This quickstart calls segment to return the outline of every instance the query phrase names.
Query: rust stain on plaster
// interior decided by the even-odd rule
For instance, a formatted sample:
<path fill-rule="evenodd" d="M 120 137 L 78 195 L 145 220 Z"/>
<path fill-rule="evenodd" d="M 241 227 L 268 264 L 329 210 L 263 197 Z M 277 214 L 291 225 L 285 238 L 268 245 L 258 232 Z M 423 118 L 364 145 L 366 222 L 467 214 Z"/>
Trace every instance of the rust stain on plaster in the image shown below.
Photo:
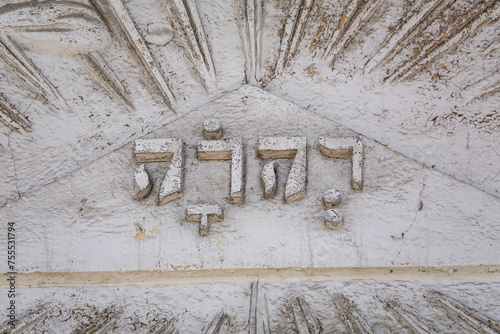
<path fill-rule="evenodd" d="M 161 236 L 161 229 L 162 225 L 160 225 L 162 224 L 158 225 L 151 230 L 151 235 L 150 239 L 153 239 L 159 236 Z"/>
<path fill-rule="evenodd" d="M 136 229 L 136 235 L 133 239 L 139 242 L 146 242 L 150 239 L 154 239 L 162 235 L 161 231 L 162 225 L 160 224 L 150 230 L 149 233 L 141 226 L 137 226 Z"/>
<path fill-rule="evenodd" d="M 229 242 L 226 238 L 222 237 L 218 237 L 218 241 L 216 245 L 218 247 L 216 248 L 221 248 L 227 246 L 229 246 Z"/>
<path fill-rule="evenodd" d="M 148 240 L 148 238 L 146 236 L 145 229 L 141 228 L 143 227 L 138 227 L 136 230 L 136 235 L 133 239 L 139 242 L 147 242 Z"/>

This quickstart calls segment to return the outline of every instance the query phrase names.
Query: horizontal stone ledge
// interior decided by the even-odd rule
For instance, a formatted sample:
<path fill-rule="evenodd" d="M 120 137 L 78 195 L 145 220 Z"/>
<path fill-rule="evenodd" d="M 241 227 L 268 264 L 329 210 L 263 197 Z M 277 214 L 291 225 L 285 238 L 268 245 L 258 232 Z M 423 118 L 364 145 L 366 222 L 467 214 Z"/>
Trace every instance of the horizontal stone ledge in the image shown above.
<path fill-rule="evenodd" d="M 456 279 L 469 280 L 467 279 L 494 281 L 500 280 L 500 266 L 477 265 L 479 266 L 413 267 L 382 267 L 362 268 L 358 267 L 328 268 L 287 268 L 283 269 L 269 268 L 241 269 L 194 270 L 160 271 L 88 272 L 19 273 L 15 274 L 16 286 L 21 287 L 50 287 L 83 286 L 143 285 L 179 285 L 217 283 L 230 283 L 249 282 L 257 280 L 276 281 L 298 281 L 359 280 L 397 280 Z M 3 273 L 0 282 L 0 288 L 6 288 L 9 284 L 8 278 L 13 274 Z"/>

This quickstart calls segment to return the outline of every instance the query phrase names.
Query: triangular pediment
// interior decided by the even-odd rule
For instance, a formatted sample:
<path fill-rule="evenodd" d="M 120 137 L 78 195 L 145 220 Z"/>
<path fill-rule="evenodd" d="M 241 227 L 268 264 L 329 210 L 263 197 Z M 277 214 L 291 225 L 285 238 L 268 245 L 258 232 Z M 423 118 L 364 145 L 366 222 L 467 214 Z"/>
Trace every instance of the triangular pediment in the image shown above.
<path fill-rule="evenodd" d="M 141 164 L 133 160 L 140 141 L 132 142 L 85 167 L 2 208 L 1 213 L 5 220 L 16 221 L 23 230 L 20 271 L 106 271 L 283 268 L 383 267 L 498 265 L 500 226 L 499 222 L 500 200 L 393 151 L 373 140 L 252 86 L 244 86 L 145 136 L 140 140 L 174 138 L 183 142 L 181 193 L 158 205 L 161 184 L 173 162 L 146 162 L 144 168 L 152 184 L 151 195 L 139 201 L 133 173 Z M 266 155 L 265 136 L 274 138 L 303 138 L 307 144 L 304 194 L 285 200 L 285 185 L 292 165 L 298 163 L 298 146 L 290 146 L 291 157 Z M 231 194 L 240 175 L 231 170 L 231 160 L 223 157 L 202 158 L 200 139 L 207 145 L 241 137 L 243 163 L 241 205 Z M 344 150 L 344 159 L 326 155 L 321 138 L 358 138 L 364 147 L 362 154 L 362 188 L 354 186 L 352 150 Z M 219 205 L 224 214 L 221 222 L 213 221 L 206 237 L 199 234 L 199 217 L 187 218 L 188 206 L 200 204 Z M 324 194 L 331 189 L 338 189 L 341 201 L 334 209 L 343 219 L 343 225 L 336 229 L 326 228 Z M 263 167 L 274 159 L 276 163 L 277 186 L 275 195 L 264 199 Z M 222 125 L 222 138 L 209 140 L 203 136 L 203 123 L 208 119 L 219 119 Z M 275 142 L 277 151 L 285 149 Z M 299 186 L 300 180 L 286 191 Z"/>

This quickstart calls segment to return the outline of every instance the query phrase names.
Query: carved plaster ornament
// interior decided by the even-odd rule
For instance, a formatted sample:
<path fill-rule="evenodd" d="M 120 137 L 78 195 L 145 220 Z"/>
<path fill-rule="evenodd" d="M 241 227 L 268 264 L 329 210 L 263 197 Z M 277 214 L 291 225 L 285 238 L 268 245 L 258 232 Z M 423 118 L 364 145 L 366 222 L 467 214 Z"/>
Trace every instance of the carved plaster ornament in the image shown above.
<path fill-rule="evenodd" d="M 351 158 L 352 162 L 352 178 L 351 185 L 354 190 L 362 190 L 363 186 L 363 164 L 364 160 L 363 143 L 362 139 L 359 137 L 342 137 L 338 138 L 325 136 L 319 136 L 319 146 L 321 153 L 329 157 L 336 158 Z M 341 200 L 340 191 L 336 189 L 328 189 L 323 198 L 323 203 L 326 209 L 325 216 L 325 225 L 330 229 L 339 229 L 343 224 L 343 219 L 342 214 L 332 208 L 340 203 Z"/>
<path fill-rule="evenodd" d="M 340 203 L 341 199 L 341 195 L 339 190 L 333 188 L 326 191 L 323 198 L 323 202 L 324 206 L 328 209 L 330 209 L 336 206 Z"/>
<path fill-rule="evenodd" d="M 129 108 L 134 108 L 132 103 L 120 81 L 111 70 L 100 53 L 106 49 L 112 42 L 111 34 L 96 8 L 87 4 L 71 1 L 49 1 L 40 2 L 25 2 L 3 6 L 0 10 L 0 58 L 14 74 L 18 76 L 32 91 L 39 94 L 55 107 L 59 109 L 65 106 L 65 102 L 57 90 L 41 73 L 31 61 L 24 54 L 22 48 L 63 57 L 69 57 L 78 60 L 94 79 L 116 99 Z"/>
<path fill-rule="evenodd" d="M 111 44 L 112 40 L 110 33 L 96 10 L 92 6 L 72 1 L 46 1 L 42 2 L 25 2 L 3 6 L 0 10 L 0 31 L 7 36 L 16 44 L 30 50 L 66 57 L 75 57 L 80 54 L 86 54 L 92 52 L 102 52 Z"/>
<path fill-rule="evenodd" d="M 205 88 L 209 91 L 217 86 L 217 75 L 207 37 L 205 33 L 195 0 L 162 0 L 163 3 L 170 17 L 172 25 L 177 32 L 183 45 L 185 51 L 203 81 Z"/>
<path fill-rule="evenodd" d="M 142 164 L 135 170 L 134 175 L 134 179 L 137 191 L 137 195 L 139 199 L 143 199 L 147 197 L 148 197 L 151 192 L 152 188 L 152 184 L 149 175 L 146 170 L 145 168 L 145 164 Z"/>
<path fill-rule="evenodd" d="M 217 139 L 221 138 L 223 133 L 222 129 L 222 125 L 219 119 L 208 119 L 204 121 L 203 126 L 203 133 L 205 138 L 208 139 Z"/>

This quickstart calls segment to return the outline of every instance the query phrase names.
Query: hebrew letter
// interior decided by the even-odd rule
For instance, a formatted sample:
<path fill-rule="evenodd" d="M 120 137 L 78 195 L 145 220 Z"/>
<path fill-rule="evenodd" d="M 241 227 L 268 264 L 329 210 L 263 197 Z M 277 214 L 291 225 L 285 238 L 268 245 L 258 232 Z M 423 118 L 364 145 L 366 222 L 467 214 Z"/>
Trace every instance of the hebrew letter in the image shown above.
<path fill-rule="evenodd" d="M 348 158 L 352 157 L 352 188 L 356 190 L 362 190 L 363 184 L 363 162 L 364 158 L 363 151 L 363 143 L 361 137 L 346 137 L 336 138 L 324 136 L 319 136 L 319 147 L 321 152 L 328 157 L 337 158 Z"/>
<path fill-rule="evenodd" d="M 198 140 L 198 160 L 231 160 L 231 175 L 230 198 L 231 203 L 236 204 L 242 204 L 244 200 L 244 166 L 243 145 L 243 141 L 241 137 L 222 140 Z"/>
<path fill-rule="evenodd" d="M 167 138 L 165 139 L 139 139 L 135 141 L 134 155 L 135 161 L 139 163 L 162 162 L 171 162 L 169 169 L 166 174 L 160 188 L 158 199 L 159 206 L 179 198 L 182 194 L 183 164 L 183 144 L 181 139 L 177 138 Z"/>
<path fill-rule="evenodd" d="M 275 137 L 269 137 L 261 136 L 259 139 L 258 151 L 259 155 L 262 159 L 294 159 L 292 166 L 289 173 L 285 188 L 285 203 L 287 203 L 301 199 L 305 196 L 305 192 L 307 168 L 307 141 L 306 137 L 297 136 Z M 266 168 L 267 172 L 274 171 L 272 168 Z"/>
<path fill-rule="evenodd" d="M 223 212 L 221 206 L 218 204 L 193 204 L 188 206 L 186 216 L 187 214 L 187 220 L 191 222 L 199 222 L 199 233 L 201 236 L 205 236 L 208 234 L 210 226 L 210 222 L 221 222 L 223 219 Z"/>

